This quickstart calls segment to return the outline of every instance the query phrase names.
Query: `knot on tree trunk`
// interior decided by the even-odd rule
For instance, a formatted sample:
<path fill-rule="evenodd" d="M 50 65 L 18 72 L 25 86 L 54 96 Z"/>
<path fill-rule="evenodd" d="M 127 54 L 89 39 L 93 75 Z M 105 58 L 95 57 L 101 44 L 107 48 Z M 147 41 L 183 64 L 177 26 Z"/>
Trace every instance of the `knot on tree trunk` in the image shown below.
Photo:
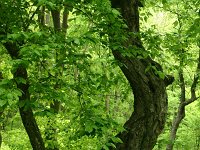
<path fill-rule="evenodd" d="M 167 86 L 173 83 L 174 81 L 174 77 L 170 75 L 166 75 L 164 79 L 164 82 L 166 86 Z"/>

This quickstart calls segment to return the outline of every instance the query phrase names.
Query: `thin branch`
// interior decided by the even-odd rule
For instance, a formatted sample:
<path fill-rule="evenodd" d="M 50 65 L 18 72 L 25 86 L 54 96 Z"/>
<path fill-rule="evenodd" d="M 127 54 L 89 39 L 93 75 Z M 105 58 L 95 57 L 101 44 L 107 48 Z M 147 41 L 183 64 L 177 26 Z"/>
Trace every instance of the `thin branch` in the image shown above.
<path fill-rule="evenodd" d="M 26 31 L 31 23 L 31 22 L 33 19 L 36 13 L 39 11 L 40 7 L 39 5 L 33 13 L 29 20 L 29 21 L 25 27 L 24 30 Z"/>
<path fill-rule="evenodd" d="M 200 98 L 200 97 L 194 97 L 196 98 L 191 98 L 184 102 L 183 105 L 186 106 L 190 104 Z"/>
<path fill-rule="evenodd" d="M 199 56 L 197 60 L 198 60 L 197 69 L 196 70 L 196 74 L 194 76 L 193 82 L 190 90 L 191 94 L 191 98 L 183 103 L 185 104 L 183 105 L 187 105 L 193 102 L 199 98 L 200 97 L 196 97 L 196 87 L 198 83 L 199 79 L 200 65 L 200 49 L 199 52 Z"/>
<path fill-rule="evenodd" d="M 181 102 L 185 102 L 185 90 L 186 92 L 185 87 L 185 82 L 183 74 L 183 70 L 184 69 L 180 68 L 179 75 L 180 85 L 181 91 L 181 95 L 180 100 Z M 181 65 L 181 67 L 182 67 L 182 66 Z"/>
<path fill-rule="evenodd" d="M 49 77 L 53 77 L 55 78 L 57 77 L 50 73 L 50 72 L 45 66 L 43 62 L 41 61 L 40 63 L 44 70 L 45 69 L 47 72 Z"/>

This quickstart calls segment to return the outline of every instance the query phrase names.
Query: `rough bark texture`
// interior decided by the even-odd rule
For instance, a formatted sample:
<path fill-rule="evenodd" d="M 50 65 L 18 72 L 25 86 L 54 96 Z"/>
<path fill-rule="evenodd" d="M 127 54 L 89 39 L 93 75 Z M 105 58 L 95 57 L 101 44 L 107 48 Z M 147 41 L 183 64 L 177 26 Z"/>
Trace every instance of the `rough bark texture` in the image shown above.
<path fill-rule="evenodd" d="M 51 11 L 53 20 L 54 28 L 55 30 L 60 31 L 61 29 L 60 16 L 60 11 L 58 10 L 53 10 Z"/>
<path fill-rule="evenodd" d="M 33 150 L 45 150 L 45 148 L 42 137 L 35 119 L 33 113 L 33 112 L 30 106 L 27 105 L 30 104 L 30 94 L 28 89 L 29 89 L 28 77 L 26 68 L 22 65 L 19 65 L 16 70 L 14 74 L 14 78 L 17 80 L 17 78 L 22 78 L 26 80 L 26 83 L 19 83 L 17 82 L 17 86 L 22 92 L 22 96 L 19 97 L 19 103 L 21 103 L 25 104 L 24 106 L 20 107 L 19 108 L 20 113 L 23 124 L 27 133 L 29 137 L 30 142 L 32 146 Z M 17 43 L 5 43 L 4 45 L 10 55 L 13 59 L 20 59 L 20 57 L 18 55 L 19 50 L 17 45 L 15 44 Z"/>
<path fill-rule="evenodd" d="M 151 150 L 156 143 L 158 135 L 160 134 L 164 127 L 165 122 L 166 118 L 167 108 L 167 101 L 166 86 L 171 83 L 168 79 L 164 80 L 157 76 L 153 70 L 145 71 L 146 68 L 150 65 L 155 66 L 158 70 L 162 71 L 161 66 L 150 58 L 143 59 L 139 59 L 135 57 L 127 57 L 122 55 L 120 51 L 114 50 L 113 53 L 115 58 L 120 61 L 124 65 L 120 65 L 120 67 L 130 84 L 132 88 L 134 96 L 134 111 L 131 116 L 129 120 L 124 124 L 125 131 L 117 135 L 119 137 L 122 139 L 123 143 L 115 145 L 117 150 Z M 120 8 L 123 18 L 128 27 L 128 31 L 124 32 L 130 32 L 139 33 L 139 23 L 138 0 L 125 0 L 121 1 L 115 0 L 111 0 L 112 7 L 116 8 Z M 144 51 L 141 41 L 138 37 L 130 37 L 125 46 L 127 47 L 131 45 L 140 48 Z"/>

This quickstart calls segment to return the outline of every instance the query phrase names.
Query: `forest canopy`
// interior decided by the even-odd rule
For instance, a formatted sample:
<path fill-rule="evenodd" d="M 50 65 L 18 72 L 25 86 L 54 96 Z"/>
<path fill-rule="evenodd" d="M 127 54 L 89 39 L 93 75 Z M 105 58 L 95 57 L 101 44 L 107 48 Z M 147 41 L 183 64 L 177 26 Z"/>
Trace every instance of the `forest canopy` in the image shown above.
<path fill-rule="evenodd" d="M 2 150 L 115 150 L 164 150 L 180 149 L 187 150 L 200 150 L 200 105 L 199 101 L 200 41 L 199 29 L 200 19 L 200 0 L 194 0 L 97 0 L 0 0 L 0 7 L 0 131 L 0 146 Z"/>

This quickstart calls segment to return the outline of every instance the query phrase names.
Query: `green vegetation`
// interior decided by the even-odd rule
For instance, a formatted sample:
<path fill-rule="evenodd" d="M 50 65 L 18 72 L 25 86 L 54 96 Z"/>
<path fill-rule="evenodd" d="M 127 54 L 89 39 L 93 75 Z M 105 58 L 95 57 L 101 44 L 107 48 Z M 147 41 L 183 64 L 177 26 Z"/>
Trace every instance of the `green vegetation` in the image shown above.
<path fill-rule="evenodd" d="M 200 59 L 200 37 L 199 33 L 200 15 L 200 0 L 151 0 L 147 1 L 129 0 L 26 0 L 0 0 L 0 132 L 0 149 L 5 150 L 103 150 L 164 150 L 180 149 L 187 150 L 200 150 L 200 107 L 199 98 L 200 94 L 199 83 Z"/>

